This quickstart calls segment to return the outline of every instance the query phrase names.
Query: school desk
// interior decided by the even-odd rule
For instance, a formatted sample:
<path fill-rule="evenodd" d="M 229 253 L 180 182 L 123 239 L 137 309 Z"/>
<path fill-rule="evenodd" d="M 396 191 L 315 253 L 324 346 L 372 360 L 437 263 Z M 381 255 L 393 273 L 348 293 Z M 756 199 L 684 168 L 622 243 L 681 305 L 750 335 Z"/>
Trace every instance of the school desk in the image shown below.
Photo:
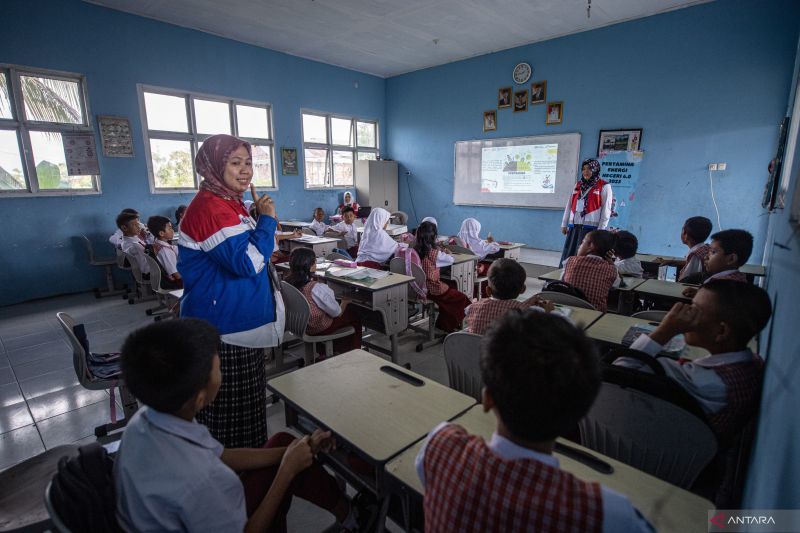
<path fill-rule="evenodd" d="M 400 236 L 408 232 L 408 228 L 406 225 L 402 225 L 388 224 L 385 229 L 386 233 L 389 234 L 392 238 L 396 239 Z M 357 230 L 359 242 L 362 237 L 364 232 L 364 227 L 360 225 Z"/>
<path fill-rule="evenodd" d="M 519 262 L 521 249 L 526 245 L 523 243 L 515 243 L 514 242 L 507 244 L 499 244 L 502 257 L 514 260 Z"/>
<path fill-rule="evenodd" d="M 569 314 L 568 318 L 575 326 L 585 330 L 603 316 L 602 312 L 593 309 L 589 309 L 572 306 L 561 304 L 555 304 L 555 309 L 561 311 L 565 314 Z"/>
<path fill-rule="evenodd" d="M 685 257 L 680 257 L 660 255 L 651 254 L 637 253 L 634 258 L 643 263 L 655 263 L 657 258 L 660 258 L 672 261 L 681 261 L 685 260 Z M 765 266 L 756 264 L 746 264 L 738 269 L 749 277 L 762 277 L 766 275 L 766 270 Z"/>
<path fill-rule="evenodd" d="M 694 285 L 655 279 L 649 279 L 637 286 L 634 290 L 640 297 L 653 299 L 664 302 L 670 305 L 676 302 L 690 302 L 691 298 L 683 295 L 683 290 L 687 288 L 697 288 L 698 286 Z"/>
<path fill-rule="evenodd" d="M 471 299 L 473 294 L 474 286 L 476 264 L 478 259 L 477 256 L 468 254 L 457 254 L 452 254 L 454 262 L 450 267 L 441 267 L 441 278 L 456 281 L 456 288 Z"/>
<path fill-rule="evenodd" d="M 609 474 L 603 473 L 579 461 L 556 450 L 555 454 L 562 469 L 585 481 L 600 483 L 627 496 L 631 502 L 661 532 L 705 532 L 708 519 L 707 512 L 715 508 L 710 501 L 639 470 L 570 441 L 559 438 L 558 444 L 587 453 L 613 467 L 613 472 Z M 420 441 L 386 464 L 390 488 L 402 495 L 404 515 L 411 505 L 421 505 L 424 489 L 418 478 L 415 466 L 415 459 L 424 441 Z M 484 414 L 482 405 L 477 405 L 452 421 L 463 426 L 469 433 L 481 436 L 488 441 L 496 428 L 496 417 L 490 412 Z"/>
<path fill-rule="evenodd" d="M 561 280 L 563 272 L 563 268 L 559 268 L 540 275 L 536 278 L 544 281 L 548 281 Z"/>
<path fill-rule="evenodd" d="M 309 227 L 311 223 L 302 221 L 292 220 L 287 221 L 280 221 L 279 223 L 281 227 L 282 231 L 292 231 L 298 229 L 302 230 L 304 228 Z"/>
<path fill-rule="evenodd" d="M 367 489 L 375 493 L 381 501 L 387 498 L 384 464 L 424 437 L 430 429 L 443 420 L 452 420 L 476 403 L 474 399 L 362 350 L 354 350 L 267 381 L 267 388 L 284 401 L 287 425 L 307 432 L 310 428 L 301 428 L 302 417 L 311 420 L 315 426 L 332 431 L 338 443 L 339 451 L 324 455 L 325 461 L 359 490 Z M 374 471 L 354 468 L 342 449 L 349 450 L 372 467 Z"/>
<path fill-rule="evenodd" d="M 290 252 L 298 248 L 307 248 L 312 249 L 316 257 L 324 257 L 333 252 L 339 245 L 339 238 L 324 237 L 320 237 L 309 235 L 304 235 L 301 237 L 287 239 Z"/>
<path fill-rule="evenodd" d="M 634 289 L 644 283 L 645 279 L 626 276 L 622 276 L 622 285 L 615 290 L 619 292 L 618 301 L 618 307 L 617 311 L 623 314 L 629 314 L 633 307 L 633 301 L 635 297 Z M 547 282 L 556 280 L 560 280 L 564 269 L 557 269 L 541 275 L 536 278 Z"/>
<path fill-rule="evenodd" d="M 178 289 L 169 291 L 169 295 L 179 300 L 183 297 L 184 291 L 183 287 L 182 289 Z"/>
<path fill-rule="evenodd" d="M 380 278 L 373 281 L 362 281 L 338 277 L 334 274 L 345 272 L 347 268 L 332 266 L 327 269 L 324 281 L 333 291 L 337 298 L 349 298 L 354 303 L 376 313 L 362 315 L 362 323 L 368 328 L 383 333 L 389 337 L 391 348 L 387 349 L 364 340 L 363 344 L 374 350 L 390 355 L 392 361 L 396 363 L 398 352 L 398 335 L 408 328 L 408 284 L 414 279 L 410 276 L 382 271 L 377 272 L 385 273 L 385 277 Z"/>
<path fill-rule="evenodd" d="M 325 260 L 317 260 L 316 265 L 316 271 L 312 273 L 312 277 L 320 281 L 324 282 L 325 271 L 334 264 L 332 262 Z M 290 262 L 282 262 L 275 265 L 276 269 L 282 274 L 282 277 L 288 274 L 290 270 Z"/>

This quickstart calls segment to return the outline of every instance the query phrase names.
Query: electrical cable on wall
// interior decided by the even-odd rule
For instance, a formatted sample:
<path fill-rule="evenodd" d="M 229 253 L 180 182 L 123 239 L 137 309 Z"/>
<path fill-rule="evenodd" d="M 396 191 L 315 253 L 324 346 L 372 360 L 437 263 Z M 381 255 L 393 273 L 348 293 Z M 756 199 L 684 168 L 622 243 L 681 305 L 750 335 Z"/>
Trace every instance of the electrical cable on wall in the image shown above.
<path fill-rule="evenodd" d="M 715 196 L 713 184 L 712 172 L 709 168 L 708 173 L 710 187 L 711 197 L 716 213 L 717 221 L 718 225 L 717 226 L 720 231 L 724 228 L 721 225 L 719 209 L 716 201 Z"/>
<path fill-rule="evenodd" d="M 417 215 L 410 186 L 410 176 L 413 174 L 407 169 L 405 173 L 407 186 L 412 207 L 412 211 L 414 215 L 415 220 L 419 223 L 419 219 Z"/>

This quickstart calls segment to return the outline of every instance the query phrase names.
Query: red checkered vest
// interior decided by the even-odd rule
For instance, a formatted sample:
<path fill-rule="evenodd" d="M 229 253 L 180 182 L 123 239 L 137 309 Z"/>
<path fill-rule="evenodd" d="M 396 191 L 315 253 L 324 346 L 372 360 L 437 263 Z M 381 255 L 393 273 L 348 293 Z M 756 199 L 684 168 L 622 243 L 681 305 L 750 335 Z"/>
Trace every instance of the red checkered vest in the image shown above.
<path fill-rule="evenodd" d="M 677 280 L 681 280 L 684 276 L 684 272 L 690 261 L 695 257 L 699 258 L 702 265 L 702 271 L 705 272 L 705 260 L 708 255 L 710 251 L 710 246 L 707 244 L 703 244 L 701 247 L 695 250 L 688 253 L 685 259 L 686 263 L 683 268 L 681 268 L 677 276 Z"/>
<path fill-rule="evenodd" d="M 521 531 L 582 533 L 602 530 L 603 507 L 600 484 L 586 483 L 566 472 L 533 459 L 504 460 L 490 450 L 483 438 L 469 434 L 460 426 L 448 425 L 433 436 L 426 446 L 424 465 L 426 490 L 424 499 L 425 531 L 429 533 L 448 532 L 516 532 Z"/>
<path fill-rule="evenodd" d="M 330 327 L 334 319 L 331 317 L 315 303 L 312 297 L 312 289 L 318 283 L 315 281 L 310 281 L 302 288 L 302 292 L 309 304 L 310 310 L 310 318 L 306 330 L 308 334 L 313 335 L 323 331 Z"/>
<path fill-rule="evenodd" d="M 449 286 L 440 280 L 440 269 L 436 265 L 436 260 L 438 253 L 438 249 L 434 248 L 428 251 L 428 253 L 426 257 L 422 259 L 421 264 L 426 276 L 426 284 L 429 295 L 436 296 L 446 293 L 449 288 Z"/>
<path fill-rule="evenodd" d="M 465 320 L 466 330 L 471 333 L 483 335 L 493 321 L 502 316 L 511 309 L 523 309 L 531 306 L 530 302 L 521 302 L 515 299 L 503 300 L 489 298 L 485 298 L 470 305 Z"/>
<path fill-rule="evenodd" d="M 723 276 L 714 277 L 713 280 L 710 279 L 706 281 L 723 280 L 728 280 L 747 283 L 747 276 L 740 271 L 736 270 L 736 271 L 730 273 Z"/>
<path fill-rule="evenodd" d="M 617 276 L 616 267 L 599 256 L 589 255 L 585 256 L 572 256 L 567 260 L 564 271 L 563 280 L 581 290 L 586 295 L 587 299 L 598 311 L 606 312 L 608 295 Z"/>
<path fill-rule="evenodd" d="M 763 361 L 758 355 L 754 355 L 752 361 L 718 366 L 712 368 L 726 385 L 727 404 L 719 411 L 708 416 L 708 422 L 722 446 L 734 439 L 757 411 L 763 370 Z"/>

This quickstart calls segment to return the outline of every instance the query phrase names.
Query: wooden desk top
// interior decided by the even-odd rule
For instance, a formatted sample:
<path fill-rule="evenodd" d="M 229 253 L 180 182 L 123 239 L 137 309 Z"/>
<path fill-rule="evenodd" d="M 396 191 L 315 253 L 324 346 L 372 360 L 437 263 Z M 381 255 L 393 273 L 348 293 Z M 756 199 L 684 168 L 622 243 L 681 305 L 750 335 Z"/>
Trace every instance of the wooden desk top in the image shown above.
<path fill-rule="evenodd" d="M 519 248 L 526 246 L 525 243 L 519 243 L 513 242 L 510 244 L 502 244 L 498 243 L 501 249 L 506 250 L 514 249 Z"/>
<path fill-rule="evenodd" d="M 467 262 L 475 262 L 479 259 L 476 255 L 466 254 L 454 253 L 452 255 L 454 259 L 454 264 L 459 264 Z"/>
<path fill-rule="evenodd" d="M 622 340 L 629 329 L 634 326 L 651 325 L 656 325 L 657 323 L 642 319 L 627 316 L 608 313 L 603 316 L 586 329 L 586 333 L 590 338 L 612 344 L 622 346 Z M 692 361 L 709 355 L 708 351 L 702 348 L 687 345 L 683 352 L 676 355 Z"/>
<path fill-rule="evenodd" d="M 654 279 L 647 279 L 634 290 L 639 293 L 670 298 L 682 301 L 689 301 L 692 299 L 683 296 L 682 291 L 688 287 L 697 288 L 697 285 L 693 285 Z"/>
<path fill-rule="evenodd" d="M 425 436 L 430 429 L 443 421 L 452 419 L 476 403 L 474 399 L 431 380 L 362 350 L 354 350 L 272 379 L 268 383 L 268 388 L 347 442 L 378 462 L 384 462 L 401 452 Z M 392 368 L 423 381 L 423 386 L 415 386 L 380 369 L 386 367 Z"/>
<path fill-rule="evenodd" d="M 354 286 L 368 290 L 375 291 L 403 284 L 409 283 L 415 279 L 406 275 L 388 272 L 386 277 L 377 279 L 372 283 L 366 283 L 362 281 L 336 276 L 332 274 L 348 270 L 356 270 L 348 268 L 333 265 L 327 269 L 324 277 L 327 282 L 338 282 Z M 358 267 L 363 269 L 365 267 Z"/>
<path fill-rule="evenodd" d="M 714 509 L 713 503 L 703 498 L 632 467 L 565 439 L 558 439 L 561 443 L 587 452 L 610 464 L 614 469 L 613 474 L 603 474 L 577 461 L 555 452 L 562 469 L 585 481 L 598 482 L 625 495 L 651 522 L 660 532 L 707 532 L 707 511 Z M 387 472 L 419 495 L 424 495 L 424 490 L 416 473 L 415 458 L 422 445 L 422 440 L 385 465 Z M 481 405 L 477 405 L 453 421 L 461 425 L 470 432 L 489 440 L 496 427 L 496 417 L 491 413 L 484 413 Z"/>
<path fill-rule="evenodd" d="M 560 280 L 563 272 L 563 268 L 559 269 L 556 269 L 538 276 L 537 279 L 543 280 L 547 281 Z"/>
<path fill-rule="evenodd" d="M 602 312 L 596 310 L 583 308 L 560 304 L 555 304 L 556 309 L 571 309 L 569 319 L 578 327 L 585 330 L 588 327 L 603 316 Z"/>
<path fill-rule="evenodd" d="M 658 258 L 670 260 L 678 260 L 682 261 L 686 257 L 681 257 L 662 255 L 638 253 L 634 257 L 642 262 L 653 263 Z M 748 275 L 757 276 L 765 276 L 766 272 L 765 266 L 756 264 L 746 264 L 740 268 L 740 271 Z"/>

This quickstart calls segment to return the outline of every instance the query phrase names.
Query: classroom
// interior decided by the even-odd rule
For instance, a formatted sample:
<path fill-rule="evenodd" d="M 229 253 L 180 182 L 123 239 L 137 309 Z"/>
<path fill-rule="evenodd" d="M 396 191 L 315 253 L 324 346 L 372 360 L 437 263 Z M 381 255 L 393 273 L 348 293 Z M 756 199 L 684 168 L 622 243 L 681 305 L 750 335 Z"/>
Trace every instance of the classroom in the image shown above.
<path fill-rule="evenodd" d="M 744 531 L 743 522 L 771 519 L 775 531 L 800 531 L 800 371 L 800 348 L 793 331 L 800 321 L 800 3 L 796 0 L 609 0 L 465 2 L 461 0 L 169 0 L 3 0 L 0 45 L 0 298 L 0 531 L 164 530 L 331 531 Z"/>

